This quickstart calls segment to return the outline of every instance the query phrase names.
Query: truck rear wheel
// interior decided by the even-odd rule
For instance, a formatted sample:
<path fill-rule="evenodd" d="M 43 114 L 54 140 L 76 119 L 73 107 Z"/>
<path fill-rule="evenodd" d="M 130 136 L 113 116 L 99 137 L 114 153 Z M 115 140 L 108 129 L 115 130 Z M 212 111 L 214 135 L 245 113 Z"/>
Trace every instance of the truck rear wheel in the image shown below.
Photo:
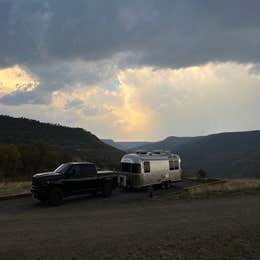
<path fill-rule="evenodd" d="M 106 197 L 107 197 L 111 196 L 112 192 L 112 184 L 110 182 L 106 182 L 105 184 L 104 182 L 103 191 L 103 196 Z"/>
<path fill-rule="evenodd" d="M 63 193 L 61 189 L 59 188 L 53 188 L 50 192 L 50 194 L 49 201 L 52 206 L 59 206 L 63 201 Z"/>
<path fill-rule="evenodd" d="M 46 204 L 48 200 L 49 199 L 45 198 L 40 197 L 40 198 L 37 199 L 41 202 L 39 203 Z"/>

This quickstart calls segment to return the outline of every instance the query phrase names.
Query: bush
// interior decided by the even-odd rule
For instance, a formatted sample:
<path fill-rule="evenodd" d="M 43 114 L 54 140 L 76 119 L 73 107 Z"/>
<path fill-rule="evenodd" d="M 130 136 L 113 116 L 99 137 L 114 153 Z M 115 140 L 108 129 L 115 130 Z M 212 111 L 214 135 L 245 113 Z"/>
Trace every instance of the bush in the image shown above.
<path fill-rule="evenodd" d="M 200 178 L 206 178 L 207 174 L 203 169 L 200 169 L 197 174 L 197 177 Z"/>
<path fill-rule="evenodd" d="M 21 155 L 17 147 L 18 146 L 16 146 L 12 144 L 7 144 L 3 145 L 0 145 L 0 177 L 3 178 L 13 177 L 17 175 L 17 170 L 19 166 L 20 162 Z"/>

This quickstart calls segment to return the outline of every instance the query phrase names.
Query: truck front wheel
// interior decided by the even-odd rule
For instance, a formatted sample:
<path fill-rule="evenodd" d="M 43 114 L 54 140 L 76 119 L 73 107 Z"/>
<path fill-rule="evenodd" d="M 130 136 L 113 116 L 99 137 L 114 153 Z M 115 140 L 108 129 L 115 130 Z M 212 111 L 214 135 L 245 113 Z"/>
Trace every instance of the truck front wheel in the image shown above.
<path fill-rule="evenodd" d="M 61 204 L 63 200 L 63 193 L 61 189 L 59 188 L 54 188 L 50 191 L 50 195 L 49 200 L 51 205 L 53 206 L 57 206 Z"/>
<path fill-rule="evenodd" d="M 105 184 L 104 182 L 103 191 L 103 196 L 106 197 L 107 197 L 111 196 L 112 192 L 112 184 L 110 182 L 106 182 Z"/>
<path fill-rule="evenodd" d="M 46 204 L 48 201 L 48 199 L 44 197 L 41 197 L 37 199 L 41 202 L 39 203 Z"/>

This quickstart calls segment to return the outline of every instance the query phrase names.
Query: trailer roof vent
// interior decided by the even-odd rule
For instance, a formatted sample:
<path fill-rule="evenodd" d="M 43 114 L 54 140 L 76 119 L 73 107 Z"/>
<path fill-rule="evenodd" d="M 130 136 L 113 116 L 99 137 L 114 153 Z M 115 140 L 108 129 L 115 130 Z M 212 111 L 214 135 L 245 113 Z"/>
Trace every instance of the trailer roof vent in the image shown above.
<path fill-rule="evenodd" d="M 147 151 L 143 150 L 138 150 L 137 149 L 136 154 L 147 154 Z"/>
<path fill-rule="evenodd" d="M 153 154 L 162 154 L 164 152 L 161 150 L 155 150 L 154 149 Z"/>
<path fill-rule="evenodd" d="M 172 155 L 171 151 L 167 150 L 163 151 L 165 150 L 154 150 L 151 152 L 155 155 L 167 156 L 171 156 Z"/>
<path fill-rule="evenodd" d="M 164 155 L 171 156 L 172 155 L 171 151 L 167 150 L 165 151 L 163 151 L 162 154 Z"/>

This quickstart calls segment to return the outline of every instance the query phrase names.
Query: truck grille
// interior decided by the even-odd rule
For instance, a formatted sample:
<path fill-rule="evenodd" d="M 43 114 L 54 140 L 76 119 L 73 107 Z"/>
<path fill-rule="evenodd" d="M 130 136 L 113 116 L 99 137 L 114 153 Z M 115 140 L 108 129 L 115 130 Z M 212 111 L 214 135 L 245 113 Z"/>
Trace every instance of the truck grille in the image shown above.
<path fill-rule="evenodd" d="M 36 178 L 32 178 L 32 186 L 40 186 L 41 184 L 40 180 Z"/>

